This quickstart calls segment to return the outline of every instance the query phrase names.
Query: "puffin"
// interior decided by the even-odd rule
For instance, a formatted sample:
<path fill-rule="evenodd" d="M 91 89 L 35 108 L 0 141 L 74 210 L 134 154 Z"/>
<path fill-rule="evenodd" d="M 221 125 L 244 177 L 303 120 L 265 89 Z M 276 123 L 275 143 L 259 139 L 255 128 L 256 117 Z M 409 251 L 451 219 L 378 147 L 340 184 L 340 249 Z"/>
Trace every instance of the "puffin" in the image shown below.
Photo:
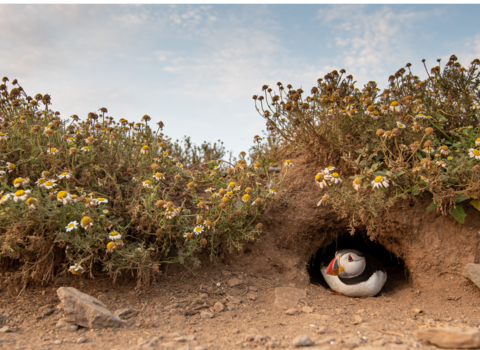
<path fill-rule="evenodd" d="M 351 249 L 343 249 L 336 252 L 334 259 L 330 262 L 328 266 L 322 265 L 320 269 L 325 280 L 332 290 L 343 295 L 351 297 L 364 297 L 377 295 L 383 287 L 387 279 L 387 274 L 382 264 L 377 259 L 366 253 Z"/>

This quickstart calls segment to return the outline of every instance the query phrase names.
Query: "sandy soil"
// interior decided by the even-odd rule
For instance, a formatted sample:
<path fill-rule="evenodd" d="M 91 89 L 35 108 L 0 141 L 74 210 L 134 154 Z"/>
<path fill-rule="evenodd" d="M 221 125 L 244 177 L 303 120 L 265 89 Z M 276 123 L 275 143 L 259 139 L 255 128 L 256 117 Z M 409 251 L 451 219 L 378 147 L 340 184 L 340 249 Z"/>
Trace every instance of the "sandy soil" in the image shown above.
<path fill-rule="evenodd" d="M 196 271 L 197 276 L 180 266 L 172 277 L 163 277 L 153 286 L 146 290 L 136 291 L 133 284 L 118 282 L 114 286 L 101 280 L 93 282 L 82 277 L 73 276 L 60 278 L 52 286 L 27 288 L 19 297 L 8 297 L 4 288 L 0 293 L 0 326 L 8 325 L 13 332 L 0 333 L 0 349 L 207 349 L 276 348 L 293 349 L 292 340 L 299 335 L 308 335 L 315 345 L 309 349 L 350 349 L 360 347 L 389 349 L 436 348 L 414 337 L 412 333 L 417 329 L 434 326 L 477 327 L 480 323 L 479 313 L 480 291 L 467 280 L 453 288 L 431 292 L 416 291 L 399 271 L 389 270 L 389 280 L 379 296 L 366 298 L 350 298 L 333 294 L 318 281 L 303 288 L 308 296 L 296 305 L 297 315 L 286 315 L 284 309 L 275 306 L 275 288 L 285 286 L 275 276 L 246 275 L 239 271 L 232 271 L 228 266 L 218 263 L 210 268 Z M 74 287 L 101 300 L 112 311 L 124 308 L 139 311 L 136 315 L 127 319 L 127 327 L 120 329 L 80 329 L 74 332 L 56 332 L 54 327 L 63 314 L 56 291 L 61 285 Z M 213 309 L 217 301 L 232 308 L 217 312 Z M 46 304 L 54 309 L 53 315 L 43 316 Z M 229 284 L 241 283 L 233 288 Z M 193 311 L 201 305 L 205 308 Z M 292 284 L 286 286 L 298 287 Z"/>

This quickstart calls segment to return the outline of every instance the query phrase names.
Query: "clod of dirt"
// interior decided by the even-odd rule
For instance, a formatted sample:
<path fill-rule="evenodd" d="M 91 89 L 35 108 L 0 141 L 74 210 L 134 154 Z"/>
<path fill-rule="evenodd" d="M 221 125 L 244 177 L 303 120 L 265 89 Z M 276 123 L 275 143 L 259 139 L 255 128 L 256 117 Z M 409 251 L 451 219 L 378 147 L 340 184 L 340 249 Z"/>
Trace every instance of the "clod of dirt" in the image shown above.
<path fill-rule="evenodd" d="M 300 311 L 294 308 L 290 308 L 292 309 L 289 309 L 285 311 L 285 315 L 292 316 L 300 314 Z"/>
<path fill-rule="evenodd" d="M 64 306 L 64 311 L 68 322 L 85 327 L 92 328 L 121 327 L 125 325 L 125 321 L 123 321 L 116 315 L 109 311 L 103 303 L 98 300 L 71 287 L 62 287 L 57 290 L 57 294 Z"/>
<path fill-rule="evenodd" d="M 432 328 L 419 330 L 413 334 L 417 337 L 426 340 L 431 343 L 440 347 L 449 348 L 480 348 L 480 331 L 476 329 L 446 328 Z"/>
<path fill-rule="evenodd" d="M 293 345 L 296 347 L 301 347 L 310 346 L 314 344 L 314 342 L 306 335 L 299 335 L 293 339 L 292 344 Z"/>
<path fill-rule="evenodd" d="M 303 311 L 301 312 L 307 313 L 311 313 L 313 312 L 313 308 L 312 308 L 308 306 L 304 306 L 301 310 Z"/>
<path fill-rule="evenodd" d="M 78 330 L 78 326 L 69 322 L 68 322 L 66 318 L 62 318 L 60 319 L 59 319 L 55 327 L 55 331 L 62 332 L 74 332 Z"/>
<path fill-rule="evenodd" d="M 9 328 L 11 327 L 6 326 L 2 326 L 4 327 L 0 328 L 0 333 L 4 333 L 11 332 L 13 331 Z"/>
<path fill-rule="evenodd" d="M 463 276 L 472 281 L 476 286 L 480 288 L 480 264 L 468 263 L 464 268 L 463 272 Z"/>
<path fill-rule="evenodd" d="M 275 290 L 275 306 L 282 308 L 290 308 L 295 307 L 300 300 L 306 298 L 306 291 L 302 289 L 295 288 L 289 287 L 276 287 Z"/>
<path fill-rule="evenodd" d="M 209 318 L 213 318 L 213 314 L 208 312 L 201 312 L 201 317 L 204 318 L 208 319 Z"/>

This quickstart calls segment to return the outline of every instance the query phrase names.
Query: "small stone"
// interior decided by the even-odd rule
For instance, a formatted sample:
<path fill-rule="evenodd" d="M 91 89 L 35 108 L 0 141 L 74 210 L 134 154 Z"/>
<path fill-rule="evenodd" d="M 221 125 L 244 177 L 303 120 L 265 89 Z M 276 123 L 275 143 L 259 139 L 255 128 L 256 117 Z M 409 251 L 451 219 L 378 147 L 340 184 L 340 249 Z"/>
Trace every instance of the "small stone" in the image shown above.
<path fill-rule="evenodd" d="M 208 319 L 209 318 L 213 318 L 213 314 L 208 312 L 201 312 L 201 317 L 204 318 Z"/>
<path fill-rule="evenodd" d="M 285 311 L 285 315 L 294 316 L 294 315 L 298 315 L 300 313 L 299 310 L 298 310 L 294 308 L 290 309 L 289 309 Z"/>
<path fill-rule="evenodd" d="M 323 326 L 324 327 L 319 328 L 317 332 L 319 334 L 325 334 L 327 331 L 327 327 Z"/>
<path fill-rule="evenodd" d="M 78 338 L 76 342 L 79 344 L 88 342 L 88 339 L 85 337 L 81 337 L 79 338 Z"/>
<path fill-rule="evenodd" d="M 262 335 L 258 334 L 256 336 L 255 334 L 254 341 L 254 342 L 258 343 L 262 343 L 265 339 Z"/>
<path fill-rule="evenodd" d="M 49 316 L 53 314 L 55 310 L 51 308 L 46 308 L 42 310 L 42 314 L 44 318 L 45 317 Z"/>
<path fill-rule="evenodd" d="M 355 315 L 354 319 L 355 319 L 356 322 L 360 323 L 365 322 L 365 318 L 364 320 L 360 315 Z"/>
<path fill-rule="evenodd" d="M 302 312 L 307 313 L 311 313 L 313 312 L 313 308 L 312 308 L 308 306 L 305 306 L 301 308 Z"/>
<path fill-rule="evenodd" d="M 249 286 L 249 291 L 256 292 L 258 291 L 258 288 L 253 286 Z"/>
<path fill-rule="evenodd" d="M 358 347 L 359 347 L 363 340 L 357 337 L 353 337 L 344 341 L 344 344 L 347 348 L 352 349 Z"/>
<path fill-rule="evenodd" d="M 228 287 L 232 288 L 233 287 L 243 284 L 243 281 L 237 278 L 231 278 L 233 279 L 229 279 L 227 282 Z"/>
<path fill-rule="evenodd" d="M 314 344 L 314 342 L 306 335 L 300 335 L 296 337 L 295 337 L 292 342 L 292 345 L 296 347 L 301 347 L 310 346 Z"/>
<path fill-rule="evenodd" d="M 124 308 L 125 309 L 119 309 L 114 312 L 115 314 L 116 315 L 123 318 L 124 319 L 128 319 L 137 315 L 138 313 L 138 311 Z"/>
<path fill-rule="evenodd" d="M 55 327 L 55 331 L 62 332 L 74 332 L 78 330 L 78 326 L 69 322 L 68 322 L 66 318 L 60 318 L 57 323 Z"/>
<path fill-rule="evenodd" d="M 468 263 L 464 268 L 463 272 L 463 276 L 470 280 L 471 281 L 478 287 L 480 287 L 480 264 Z"/>
<path fill-rule="evenodd" d="M 231 311 L 235 309 L 235 305 L 233 303 L 229 302 L 226 304 L 226 307 L 229 312 L 230 311 Z"/>
<path fill-rule="evenodd" d="M 255 335 L 254 334 L 250 334 L 245 336 L 245 340 L 246 342 L 250 342 L 254 340 L 255 339 Z"/>
<path fill-rule="evenodd" d="M 202 299 L 207 299 L 208 298 L 208 294 L 206 293 L 202 293 L 198 296 Z M 213 290 L 212 291 L 213 293 Z"/>
<path fill-rule="evenodd" d="M 247 293 L 246 297 L 250 300 L 254 301 L 257 300 L 257 293 L 255 292 L 251 292 Z"/>
<path fill-rule="evenodd" d="M 414 336 L 425 340 L 437 346 L 447 348 L 480 348 L 480 330 L 471 328 L 470 329 L 452 328 L 430 328 L 428 329 L 424 329 L 414 332 Z"/>
<path fill-rule="evenodd" d="M 265 343 L 265 347 L 267 347 L 269 349 L 274 349 L 279 347 L 279 345 L 274 341 L 269 341 Z"/>
<path fill-rule="evenodd" d="M 365 313 L 365 309 L 360 309 L 356 311 L 356 313 L 361 314 Z"/>
<path fill-rule="evenodd" d="M 169 310 L 175 309 L 180 307 L 181 306 L 177 303 L 170 305 L 165 307 L 164 310 L 168 311 Z"/>
<path fill-rule="evenodd" d="M 4 333 L 11 332 L 13 331 L 9 328 L 11 327 L 6 326 L 2 326 L 4 327 L 0 328 L 0 333 Z"/>
<path fill-rule="evenodd" d="M 222 303 L 218 302 L 215 303 L 213 308 L 215 312 L 219 313 L 223 311 L 225 307 Z"/>
<path fill-rule="evenodd" d="M 61 345 L 62 344 L 62 340 L 56 340 L 52 342 L 54 343 L 52 344 L 57 345 Z"/>
<path fill-rule="evenodd" d="M 275 306 L 283 309 L 286 308 L 291 308 L 297 306 L 299 300 L 306 298 L 306 291 L 302 289 L 295 288 L 289 287 L 276 287 L 275 290 L 275 303 L 274 301 Z"/>
<path fill-rule="evenodd" d="M 231 297 L 227 297 L 227 302 L 235 304 L 239 304 L 242 303 L 242 300 L 237 298 Z"/>

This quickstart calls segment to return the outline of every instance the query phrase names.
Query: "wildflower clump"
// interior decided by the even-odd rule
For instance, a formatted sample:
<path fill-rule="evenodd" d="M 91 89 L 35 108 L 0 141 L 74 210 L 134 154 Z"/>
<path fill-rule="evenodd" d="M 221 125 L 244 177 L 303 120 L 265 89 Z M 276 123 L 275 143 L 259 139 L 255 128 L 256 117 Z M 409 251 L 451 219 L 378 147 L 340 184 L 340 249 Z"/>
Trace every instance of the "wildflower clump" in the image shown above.
<path fill-rule="evenodd" d="M 373 235 L 376 227 L 375 221 L 383 210 L 390 208 L 398 199 L 414 198 L 423 193 L 428 193 L 434 198 L 427 210 L 436 209 L 444 214 L 450 214 L 460 223 L 464 222 L 465 214 L 463 207 L 470 204 L 480 211 L 480 174 L 475 170 L 480 168 L 480 89 L 480 59 L 473 60 L 468 67 L 463 67 L 454 54 L 442 68 L 441 60 L 437 60 L 438 65 L 429 70 L 424 59 L 422 68 L 426 69 L 426 79 L 422 79 L 412 72 L 410 63 L 388 77 L 388 85 L 380 89 L 375 81 L 370 81 L 362 87 L 355 86 L 354 78 L 344 70 L 334 70 L 317 80 L 317 84 L 308 92 L 279 82 L 277 91 L 264 84 L 262 95 L 253 96 L 256 109 L 265 120 L 270 136 L 277 139 L 280 146 L 305 150 L 330 167 L 312 174 L 312 185 L 317 183 L 319 190 L 319 205 L 329 205 L 343 218 L 349 218 L 352 232 L 360 225 Z"/>
<path fill-rule="evenodd" d="M 115 121 L 104 107 L 82 119 L 76 115 L 61 119 L 60 113 L 52 111 L 50 95 L 28 96 L 18 82 L 12 88 L 5 77 L 0 87 L 0 207 L 0 260 L 16 261 L 22 267 L 18 271 L 24 282 L 50 280 L 62 269 L 74 275 L 106 273 L 113 279 L 122 273 L 135 272 L 141 283 L 147 283 L 164 263 L 184 262 L 188 259 L 198 264 L 194 253 L 204 249 L 214 256 L 219 252 L 219 243 L 226 248 L 241 248 L 242 242 L 256 239 L 262 231 L 255 221 L 273 198 L 283 179 L 268 171 L 272 164 L 265 148 L 259 149 L 249 159 L 243 151 L 237 159 L 231 156 L 227 161 L 223 142 L 193 145 L 189 138 L 175 142 L 163 133 L 164 124 L 160 121 L 154 124 L 150 116 L 142 116 L 141 122 L 135 123 L 122 119 Z M 286 160 L 284 173 L 293 164 Z"/>

